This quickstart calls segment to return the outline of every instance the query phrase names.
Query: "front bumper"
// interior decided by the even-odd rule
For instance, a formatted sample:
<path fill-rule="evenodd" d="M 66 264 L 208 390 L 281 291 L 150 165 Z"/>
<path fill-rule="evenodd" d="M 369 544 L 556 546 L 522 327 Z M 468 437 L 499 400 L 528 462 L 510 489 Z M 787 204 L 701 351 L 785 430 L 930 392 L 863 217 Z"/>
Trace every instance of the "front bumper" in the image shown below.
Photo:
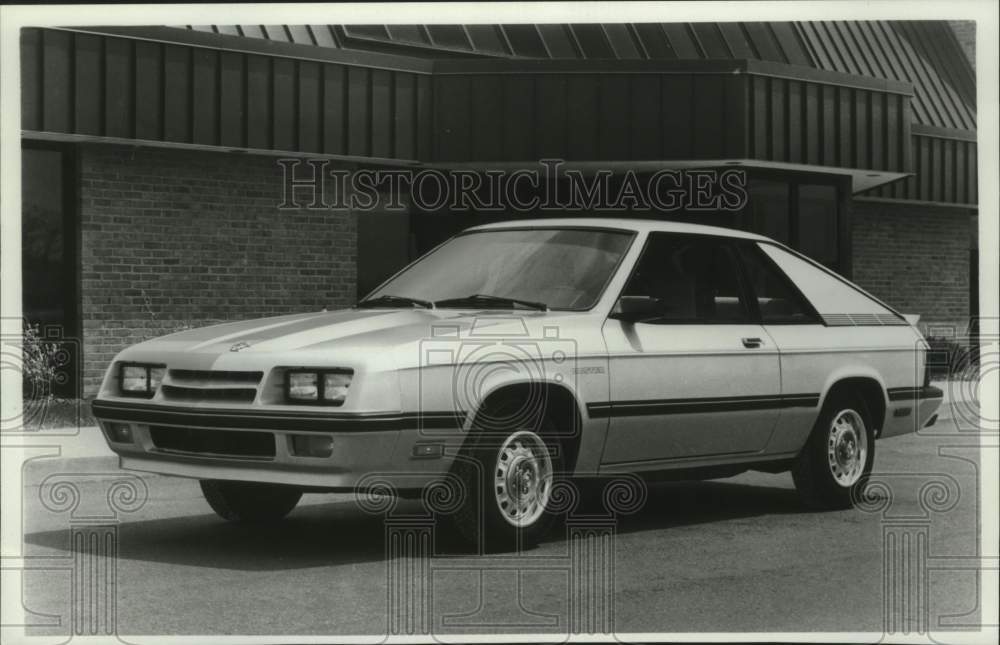
<path fill-rule="evenodd" d="M 402 490 L 418 489 L 440 479 L 449 469 L 464 436 L 462 415 L 453 413 L 353 413 L 243 408 L 227 409 L 102 400 L 94 400 L 93 410 L 110 448 L 119 455 L 122 468 L 197 479 L 221 479 L 272 483 L 336 490 L 367 488 L 376 482 Z M 326 436 L 332 443 L 331 455 L 323 457 L 297 455 L 292 443 L 295 436 Z M 119 441 L 112 427 L 125 425 L 131 440 Z M 210 436 L 213 442 L 198 441 Z M 188 442 L 176 440 L 184 436 Z"/>

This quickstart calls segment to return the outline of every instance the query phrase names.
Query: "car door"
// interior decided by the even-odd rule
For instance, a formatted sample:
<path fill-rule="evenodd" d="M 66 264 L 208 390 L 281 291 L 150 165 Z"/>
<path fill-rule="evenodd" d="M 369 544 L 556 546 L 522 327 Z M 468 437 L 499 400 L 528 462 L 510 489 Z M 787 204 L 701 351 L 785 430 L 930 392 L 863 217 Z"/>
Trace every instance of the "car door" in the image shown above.
<path fill-rule="evenodd" d="M 762 324 L 781 352 L 782 395 L 795 398 L 801 403 L 784 408 L 766 452 L 774 454 L 794 454 L 803 446 L 820 412 L 820 402 L 831 381 L 851 377 L 873 378 L 883 381 L 890 397 L 888 424 L 913 414 L 912 401 L 901 403 L 899 417 L 890 399 L 894 391 L 912 391 L 922 383 L 921 338 L 901 316 L 825 269 L 785 248 L 769 242 L 751 242 L 740 247 L 745 274 L 758 301 Z"/>
<path fill-rule="evenodd" d="M 609 354 L 610 401 L 589 406 L 591 414 L 609 417 L 609 429 L 601 464 L 614 468 L 648 469 L 675 460 L 690 461 L 705 457 L 754 453 L 766 447 L 781 405 L 778 352 L 750 307 L 734 240 L 722 237 L 659 232 L 650 234 L 613 314 L 604 324 L 603 331 Z M 636 302 L 651 309 L 647 315 L 629 317 L 621 312 L 634 311 Z"/>

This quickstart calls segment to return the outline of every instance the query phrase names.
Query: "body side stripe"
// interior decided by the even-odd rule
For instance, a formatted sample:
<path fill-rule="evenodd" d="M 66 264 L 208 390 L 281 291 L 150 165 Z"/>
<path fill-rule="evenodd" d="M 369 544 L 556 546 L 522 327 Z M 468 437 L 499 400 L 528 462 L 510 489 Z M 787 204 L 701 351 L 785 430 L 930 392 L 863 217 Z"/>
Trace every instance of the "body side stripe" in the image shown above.
<path fill-rule="evenodd" d="M 680 414 L 689 414 L 751 410 L 776 409 L 799 407 L 815 407 L 819 405 L 820 394 L 806 393 L 802 394 L 698 398 L 628 401 L 613 401 L 587 404 L 587 410 L 591 417 L 596 418 Z"/>

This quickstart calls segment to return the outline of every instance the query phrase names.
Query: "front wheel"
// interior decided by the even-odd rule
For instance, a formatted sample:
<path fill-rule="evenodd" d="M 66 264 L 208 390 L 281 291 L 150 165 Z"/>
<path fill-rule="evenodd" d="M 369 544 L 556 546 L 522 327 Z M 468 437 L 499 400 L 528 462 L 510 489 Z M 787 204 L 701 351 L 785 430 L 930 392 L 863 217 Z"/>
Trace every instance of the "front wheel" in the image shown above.
<path fill-rule="evenodd" d="M 792 469 L 793 479 L 800 496 L 807 505 L 814 508 L 840 509 L 849 508 L 860 498 L 873 467 L 875 450 L 874 430 L 869 412 L 861 397 L 835 394 L 825 405 L 818 421 Z"/>
<path fill-rule="evenodd" d="M 280 520 L 295 508 L 302 495 L 302 491 L 293 487 L 272 484 L 218 480 L 201 480 L 200 484 L 204 497 L 213 510 L 222 518 L 234 522 L 258 523 Z"/>
<path fill-rule="evenodd" d="M 507 550 L 532 546 L 541 539 L 553 518 L 551 511 L 553 485 L 561 464 L 561 455 L 534 431 L 522 429 L 503 437 L 488 433 L 478 439 L 473 447 L 461 457 L 455 470 L 465 484 L 467 497 L 454 516 L 455 527 L 467 541 L 482 547 L 484 551 Z"/>

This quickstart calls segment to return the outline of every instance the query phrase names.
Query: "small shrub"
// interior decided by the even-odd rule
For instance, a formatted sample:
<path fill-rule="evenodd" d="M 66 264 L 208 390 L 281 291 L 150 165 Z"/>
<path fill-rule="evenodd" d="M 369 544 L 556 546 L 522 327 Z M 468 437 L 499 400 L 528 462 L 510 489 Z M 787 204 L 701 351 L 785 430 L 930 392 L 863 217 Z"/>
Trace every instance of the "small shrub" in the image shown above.
<path fill-rule="evenodd" d="M 51 396 L 52 385 L 57 379 L 60 366 L 64 363 L 63 351 L 57 342 L 45 340 L 40 334 L 38 325 L 25 324 L 22 341 L 22 376 L 25 388 L 25 396 L 35 398 Z"/>

